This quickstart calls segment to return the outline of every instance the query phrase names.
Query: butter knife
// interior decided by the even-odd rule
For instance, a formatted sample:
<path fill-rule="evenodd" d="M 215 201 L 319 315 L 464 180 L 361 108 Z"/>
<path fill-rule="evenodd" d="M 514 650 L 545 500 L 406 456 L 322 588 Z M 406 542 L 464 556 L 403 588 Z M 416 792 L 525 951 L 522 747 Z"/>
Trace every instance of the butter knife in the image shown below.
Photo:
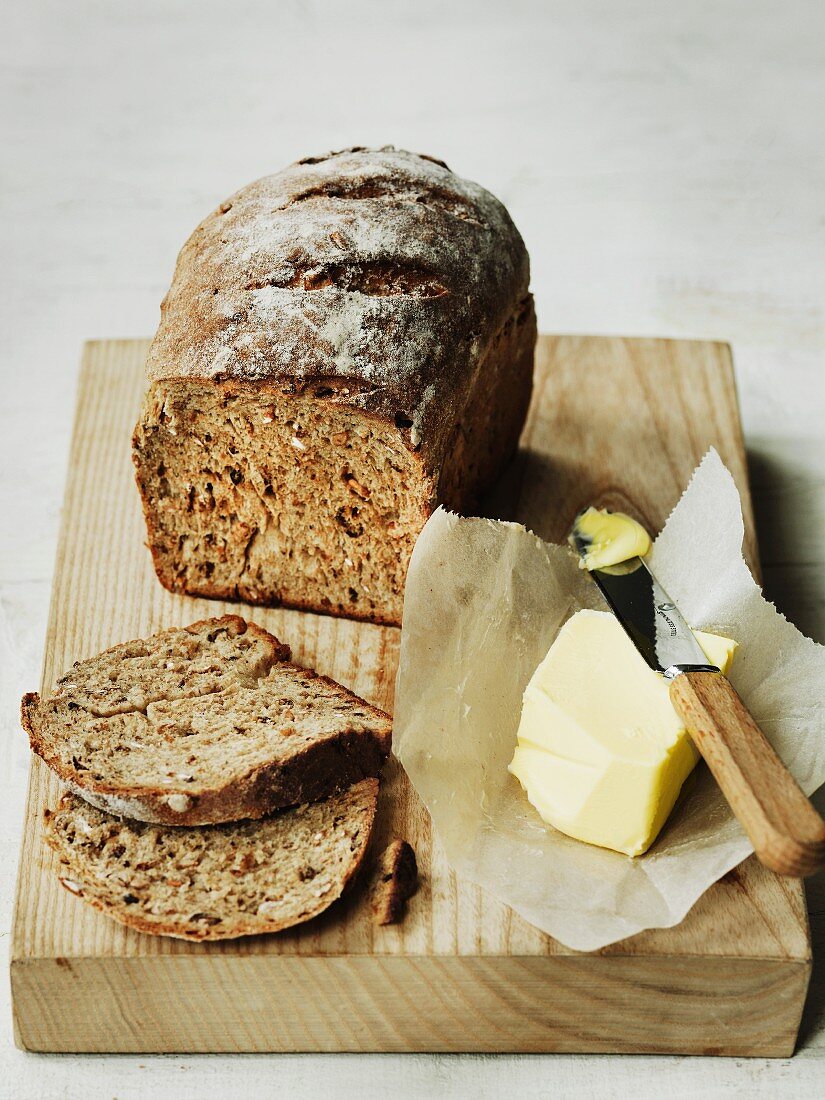
<path fill-rule="evenodd" d="M 793 876 L 810 876 L 825 863 L 825 822 L 799 787 L 726 677 L 709 662 L 675 603 L 669 597 L 643 558 L 633 557 L 618 564 L 588 570 L 623 627 L 648 665 L 669 680 L 670 700 L 751 842 L 760 861 L 776 873 Z M 583 560 L 591 544 L 579 535 L 574 524 L 569 541 Z"/>

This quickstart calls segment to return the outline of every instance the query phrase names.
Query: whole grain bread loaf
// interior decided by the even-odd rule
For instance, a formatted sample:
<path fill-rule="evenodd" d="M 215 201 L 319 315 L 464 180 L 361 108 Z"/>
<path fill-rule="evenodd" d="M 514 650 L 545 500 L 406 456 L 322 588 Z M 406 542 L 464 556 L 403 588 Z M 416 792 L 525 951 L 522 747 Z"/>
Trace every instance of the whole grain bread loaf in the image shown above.
<path fill-rule="evenodd" d="M 120 645 L 74 665 L 46 699 L 32 693 L 23 698 L 22 717 L 32 748 L 72 790 L 97 808 L 143 821 L 192 825 L 262 817 L 280 808 L 323 798 L 379 771 L 391 747 L 391 719 L 332 680 L 290 663 L 289 648 L 260 628 L 236 616 L 225 616 Z"/>
<path fill-rule="evenodd" d="M 148 359 L 148 389 L 133 439 L 133 455 L 155 567 L 161 582 L 172 591 L 303 608 L 377 622 L 400 623 L 406 572 L 415 537 L 438 504 L 463 512 L 471 509 L 516 447 L 530 398 L 536 329 L 524 243 L 502 204 L 482 188 L 455 175 L 439 160 L 391 149 L 357 148 L 303 160 L 238 192 L 209 215 L 183 246 Z"/>
<path fill-rule="evenodd" d="M 140 931 L 192 940 L 218 940 L 282 930 L 318 915 L 338 899 L 362 863 L 375 817 L 379 783 L 370 778 L 322 802 L 290 809 L 265 819 L 194 828 L 172 828 L 126 820 L 100 811 L 69 792 L 54 812 L 46 811 L 46 841 L 58 856 L 57 872 L 64 887 L 114 919 Z"/>

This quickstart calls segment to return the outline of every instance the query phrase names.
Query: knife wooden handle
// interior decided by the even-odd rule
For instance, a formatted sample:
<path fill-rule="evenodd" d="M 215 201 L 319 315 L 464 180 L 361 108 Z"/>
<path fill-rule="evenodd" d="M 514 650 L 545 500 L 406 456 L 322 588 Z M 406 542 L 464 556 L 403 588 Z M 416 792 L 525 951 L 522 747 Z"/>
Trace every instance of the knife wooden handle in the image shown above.
<path fill-rule="evenodd" d="M 753 844 L 757 857 L 768 868 L 782 875 L 807 876 L 818 870 L 825 861 L 825 823 L 776 753 L 725 676 L 718 672 L 688 671 L 675 676 L 670 685 L 670 698 L 731 807 Z"/>

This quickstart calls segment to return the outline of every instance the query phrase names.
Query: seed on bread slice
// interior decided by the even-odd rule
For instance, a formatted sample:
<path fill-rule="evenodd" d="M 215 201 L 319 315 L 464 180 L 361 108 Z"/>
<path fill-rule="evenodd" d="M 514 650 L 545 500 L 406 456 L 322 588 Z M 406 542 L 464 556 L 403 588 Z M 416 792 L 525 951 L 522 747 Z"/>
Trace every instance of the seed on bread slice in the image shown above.
<path fill-rule="evenodd" d="M 99 809 L 143 821 L 179 825 L 201 825 L 261 817 L 282 808 L 324 798 L 378 772 L 391 747 L 391 719 L 332 680 L 290 663 L 290 649 L 260 628 L 236 616 L 224 616 L 121 645 L 75 665 L 46 699 L 32 693 L 22 700 L 22 720 L 32 748 L 73 791 Z"/>
<path fill-rule="evenodd" d="M 377 779 L 367 779 L 324 801 L 289 809 L 261 820 L 200 827 L 173 828 L 122 819 L 102 812 L 70 792 L 64 795 L 55 811 L 46 811 L 46 842 L 58 855 L 57 873 L 64 887 L 119 922 L 143 932 L 197 941 L 219 940 L 282 930 L 317 916 L 338 899 L 363 862 L 375 816 L 379 786 Z"/>

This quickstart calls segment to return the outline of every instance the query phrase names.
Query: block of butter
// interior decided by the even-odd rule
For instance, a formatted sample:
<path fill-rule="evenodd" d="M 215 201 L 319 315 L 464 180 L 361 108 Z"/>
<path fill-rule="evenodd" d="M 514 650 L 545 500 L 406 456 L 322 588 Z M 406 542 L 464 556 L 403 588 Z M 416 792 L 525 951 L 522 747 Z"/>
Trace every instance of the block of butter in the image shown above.
<path fill-rule="evenodd" d="M 526 688 L 516 750 L 509 769 L 523 785 L 529 800 L 546 822 L 573 838 L 635 856 L 645 852 L 658 835 L 699 755 L 670 702 L 667 681 L 647 665 L 612 613 L 582 609 L 566 622 Z M 696 638 L 710 661 L 726 673 L 738 644 L 728 639 L 696 631 Z"/>

